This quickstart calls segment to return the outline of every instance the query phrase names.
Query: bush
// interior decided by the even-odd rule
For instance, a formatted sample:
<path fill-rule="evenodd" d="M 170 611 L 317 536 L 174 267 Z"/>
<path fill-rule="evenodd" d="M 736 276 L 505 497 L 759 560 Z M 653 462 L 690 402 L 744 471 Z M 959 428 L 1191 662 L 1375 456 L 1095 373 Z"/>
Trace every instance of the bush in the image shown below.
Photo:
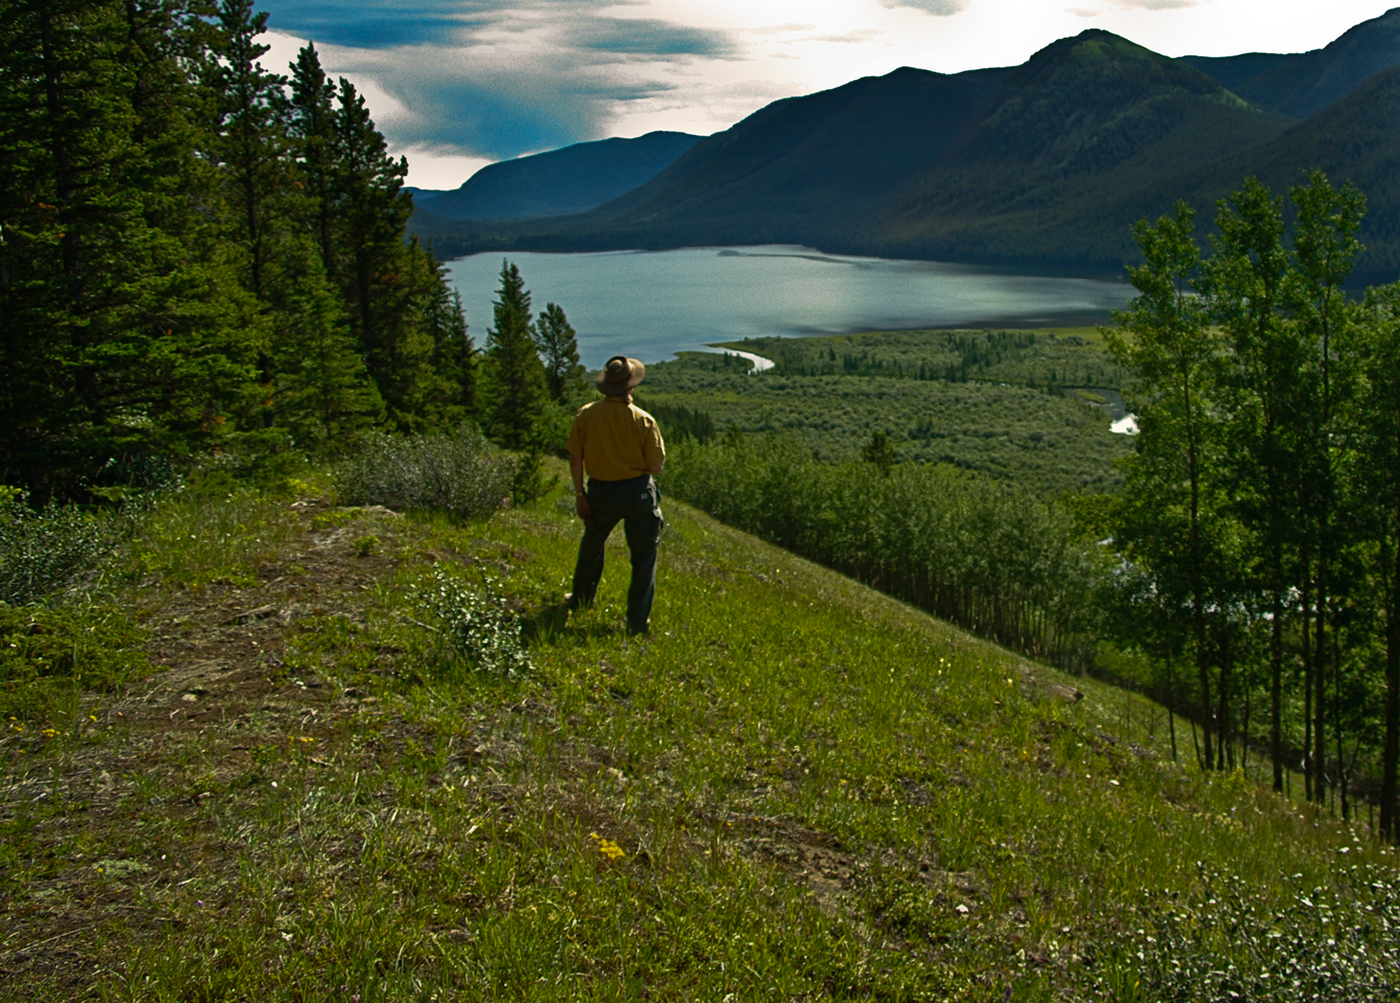
<path fill-rule="evenodd" d="M 337 486 L 342 503 L 352 505 L 382 505 L 392 508 L 443 508 L 465 518 L 484 516 L 509 504 L 517 461 L 486 441 L 479 431 L 470 425 L 453 434 L 401 437 L 378 432 L 367 435 L 358 454 L 337 471 Z"/>
<path fill-rule="evenodd" d="M 27 604 L 52 596 L 73 586 L 80 578 L 93 572 L 127 533 L 130 521 L 107 513 L 86 513 L 75 506 L 49 505 L 39 511 L 29 507 L 26 493 L 12 491 L 0 504 L 0 602 L 14 606 Z"/>
<path fill-rule="evenodd" d="M 1145 903 L 1143 911 L 1152 928 L 1120 936 L 1117 952 L 1144 982 L 1141 998 L 1184 1003 L 1227 1003 L 1234 1000 L 1255 1000 L 1273 1003 L 1365 1003 L 1396 999 L 1400 954 L 1393 932 L 1400 921 L 1400 880 L 1390 868 L 1363 865 L 1339 869 L 1332 887 L 1295 887 L 1288 902 L 1271 902 L 1239 877 L 1202 873 L 1199 885 L 1184 895 L 1163 894 Z M 1297 886 L 1301 875 L 1283 879 Z"/>
<path fill-rule="evenodd" d="M 523 644 L 521 618 L 507 606 L 506 599 L 488 586 L 484 592 L 477 591 L 438 568 L 434 568 L 428 582 L 421 586 L 418 595 L 419 603 L 439 621 L 441 635 L 450 648 L 469 665 L 483 670 L 511 675 L 528 671 L 531 665 Z"/>

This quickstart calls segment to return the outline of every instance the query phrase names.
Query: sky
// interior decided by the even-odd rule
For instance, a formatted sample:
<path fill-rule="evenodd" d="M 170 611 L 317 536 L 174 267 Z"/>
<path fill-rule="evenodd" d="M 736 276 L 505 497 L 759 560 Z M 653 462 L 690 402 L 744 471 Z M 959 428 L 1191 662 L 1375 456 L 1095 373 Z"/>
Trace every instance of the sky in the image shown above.
<path fill-rule="evenodd" d="M 1089 28 L 1104 28 L 1165 55 L 1231 55 L 1243 52 L 1298 52 L 1321 47 L 1361 21 L 1379 16 L 1398 0 L 781 0 L 261 0 L 258 8 L 269 12 L 266 64 L 282 72 L 306 41 L 314 41 L 328 74 L 347 77 L 362 92 L 393 153 L 409 158 L 408 184 L 423 188 L 455 188 L 488 163 L 587 141 L 667 129 L 704 135 L 720 131 L 778 98 L 808 94 L 907 65 L 940 72 L 1019 64 L 1046 44 Z"/>

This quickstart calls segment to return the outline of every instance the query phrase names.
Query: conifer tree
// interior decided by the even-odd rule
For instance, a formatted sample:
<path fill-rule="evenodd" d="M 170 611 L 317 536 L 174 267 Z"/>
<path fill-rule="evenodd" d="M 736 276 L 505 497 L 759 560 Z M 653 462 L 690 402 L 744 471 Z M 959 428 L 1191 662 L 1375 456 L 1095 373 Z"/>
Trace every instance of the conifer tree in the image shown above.
<path fill-rule="evenodd" d="M 255 39 L 266 31 L 267 12 L 253 12 L 253 0 L 220 0 L 217 15 L 220 37 L 211 82 L 217 106 L 213 150 L 226 182 L 231 232 L 245 249 L 248 287 L 254 296 L 263 299 L 266 268 L 271 251 L 274 207 L 269 202 L 286 189 L 288 142 L 283 117 L 285 77 L 267 72 L 258 61 L 270 48 Z"/>
<path fill-rule="evenodd" d="M 569 323 L 562 308 L 553 303 L 548 303 L 545 310 L 541 312 L 535 327 L 537 347 L 543 363 L 550 397 L 555 402 L 571 402 L 588 390 L 584 378 L 585 369 L 580 360 L 575 331 Z"/>
<path fill-rule="evenodd" d="M 538 425 L 547 397 L 544 368 L 537 353 L 532 329 L 530 295 L 516 265 L 503 260 L 498 298 L 494 303 L 494 326 L 488 332 L 486 352 L 489 384 L 484 416 L 488 434 L 509 448 L 520 449 L 531 445 L 538 436 Z"/>
<path fill-rule="evenodd" d="M 345 265 L 337 268 L 349 309 L 351 329 L 360 352 L 391 408 L 398 403 L 387 382 L 395 354 L 404 354 L 394 343 L 408 334 L 402 327 L 402 303 L 397 300 L 404 257 L 403 235 L 412 207 L 411 196 L 402 189 L 408 163 L 389 157 L 383 136 L 376 130 L 364 100 L 347 80 L 340 78 L 335 111 L 335 203 L 344 243 Z"/>
<path fill-rule="evenodd" d="M 223 414 L 248 378 L 241 292 L 229 274 L 202 252 L 205 221 L 187 209 L 209 172 L 196 158 L 190 111 L 198 102 L 180 61 L 195 62 L 201 44 L 183 6 L 172 2 L 61 3 L 30 1 L 7 4 L 0 28 L 0 197 L 4 262 L 0 270 L 0 334 L 6 378 L 0 400 L 5 478 L 28 484 L 37 496 L 69 493 L 94 479 L 109 460 L 131 452 L 183 451 L 220 434 Z"/>
<path fill-rule="evenodd" d="M 431 418 L 434 424 L 443 427 L 452 427 L 474 419 L 477 414 L 477 376 L 478 354 L 466 323 L 459 292 L 451 288 L 446 277 L 446 267 L 433 257 L 429 257 L 433 272 L 423 302 L 423 321 L 434 346 L 429 369 L 437 377 L 437 386 Z"/>
<path fill-rule="evenodd" d="M 311 209 L 310 223 L 314 231 L 326 274 L 333 282 L 337 280 L 336 249 L 334 233 L 337 137 L 334 104 L 336 89 L 323 70 L 314 43 L 299 50 L 297 61 L 292 66 L 289 128 L 295 144 L 300 171 Z"/>

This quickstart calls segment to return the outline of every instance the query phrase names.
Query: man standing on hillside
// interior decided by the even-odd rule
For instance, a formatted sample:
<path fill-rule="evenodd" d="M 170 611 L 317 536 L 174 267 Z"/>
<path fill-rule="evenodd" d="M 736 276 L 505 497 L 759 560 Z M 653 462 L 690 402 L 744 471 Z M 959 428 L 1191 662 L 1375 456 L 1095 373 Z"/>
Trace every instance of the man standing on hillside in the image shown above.
<path fill-rule="evenodd" d="M 604 399 L 581 407 L 575 418 L 567 445 L 578 514 L 585 523 L 571 593 L 565 600 L 570 610 L 591 606 L 603 571 L 605 542 L 616 524 L 623 520 L 632 566 L 627 615 L 629 633 L 637 634 L 646 632 L 655 592 L 656 553 L 663 521 L 659 506 L 659 492 L 651 477 L 662 470 L 665 454 L 662 436 L 653 417 L 631 403 L 631 391 L 644 379 L 645 369 L 639 360 L 618 355 L 609 359 L 596 381 Z M 584 486 L 585 470 L 588 476 L 587 491 Z"/>

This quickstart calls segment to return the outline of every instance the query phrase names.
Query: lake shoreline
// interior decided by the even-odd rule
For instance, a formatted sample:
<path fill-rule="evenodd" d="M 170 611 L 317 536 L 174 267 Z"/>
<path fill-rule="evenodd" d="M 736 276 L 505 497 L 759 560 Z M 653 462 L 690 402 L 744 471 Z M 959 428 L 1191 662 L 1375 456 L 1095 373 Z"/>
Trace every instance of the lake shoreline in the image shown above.
<path fill-rule="evenodd" d="M 882 331 L 1088 327 L 1109 321 L 1112 310 L 1124 308 L 1134 291 L 1126 282 L 1023 274 L 953 263 L 835 255 L 795 244 L 662 251 L 532 252 L 485 252 L 448 262 L 449 277 L 462 296 L 470 331 L 486 331 L 491 325 L 491 306 L 503 258 L 517 264 L 538 309 L 551 302 L 563 308 L 577 333 L 583 363 L 595 369 L 613 354 L 626 354 L 650 363 L 671 360 L 679 351 L 703 351 L 713 344 L 741 342 L 746 337 L 807 337 Z"/>

